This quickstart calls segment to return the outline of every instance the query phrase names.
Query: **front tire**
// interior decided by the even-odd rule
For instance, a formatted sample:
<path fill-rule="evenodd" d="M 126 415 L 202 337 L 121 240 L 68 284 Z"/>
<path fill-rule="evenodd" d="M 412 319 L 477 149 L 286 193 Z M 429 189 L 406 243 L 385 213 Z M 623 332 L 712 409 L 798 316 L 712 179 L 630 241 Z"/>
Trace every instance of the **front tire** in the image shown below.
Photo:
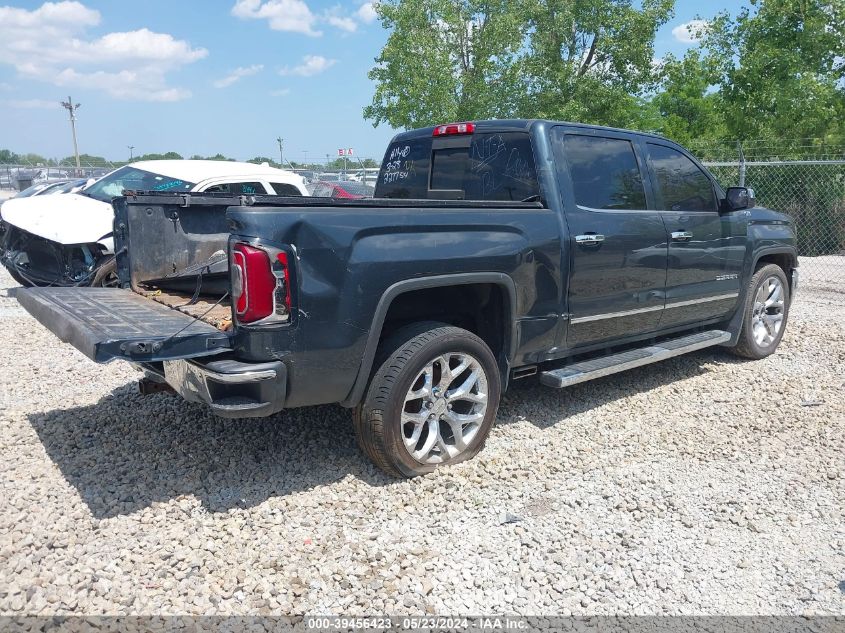
<path fill-rule="evenodd" d="M 467 330 L 447 325 L 427 323 L 402 329 L 385 344 L 382 354 L 383 361 L 373 374 L 364 402 L 355 410 L 354 421 L 357 438 L 362 451 L 380 468 L 392 476 L 413 477 L 431 472 L 439 466 L 455 464 L 473 457 L 482 449 L 496 416 L 501 392 L 501 381 L 495 357 L 484 341 Z"/>
<path fill-rule="evenodd" d="M 739 356 L 752 359 L 762 359 L 773 353 L 777 348 L 783 336 L 786 327 L 790 304 L 789 285 L 785 274 L 779 266 L 772 264 L 767 264 L 758 269 L 750 280 L 744 311 L 743 324 L 738 343 L 733 352 Z"/>

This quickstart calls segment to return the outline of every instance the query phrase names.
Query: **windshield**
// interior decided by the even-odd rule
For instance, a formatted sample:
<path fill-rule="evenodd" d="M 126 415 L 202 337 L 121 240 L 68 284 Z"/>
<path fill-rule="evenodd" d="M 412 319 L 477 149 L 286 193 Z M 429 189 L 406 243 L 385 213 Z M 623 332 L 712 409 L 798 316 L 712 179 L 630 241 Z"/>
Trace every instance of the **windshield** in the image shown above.
<path fill-rule="evenodd" d="M 37 183 L 23 190 L 14 197 L 19 198 L 29 197 L 34 195 L 40 192 L 49 186 L 47 183 Z"/>
<path fill-rule="evenodd" d="M 64 184 L 58 183 L 58 185 L 42 192 L 42 195 L 51 195 L 55 194 L 68 193 L 75 189 L 83 187 L 86 182 L 85 178 L 81 180 L 70 181 Z"/>
<path fill-rule="evenodd" d="M 141 191 L 173 191 L 186 192 L 191 190 L 196 184 L 175 178 L 146 171 L 130 166 L 120 168 L 84 189 L 82 193 L 99 200 L 110 203 L 113 198 L 120 196 L 124 190 Z"/>

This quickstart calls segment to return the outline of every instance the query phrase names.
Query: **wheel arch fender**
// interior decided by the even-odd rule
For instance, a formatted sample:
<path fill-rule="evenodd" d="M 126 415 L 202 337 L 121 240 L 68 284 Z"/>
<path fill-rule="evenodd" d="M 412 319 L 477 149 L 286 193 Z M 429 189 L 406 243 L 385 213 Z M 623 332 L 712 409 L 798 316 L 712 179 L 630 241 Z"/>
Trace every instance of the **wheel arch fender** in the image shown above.
<path fill-rule="evenodd" d="M 747 269 L 743 275 L 743 282 L 741 286 L 737 308 L 727 327 L 727 331 L 731 334 L 731 338 L 723 346 L 732 347 L 738 343 L 743 324 L 749 283 L 758 267 L 759 262 L 770 255 L 788 255 L 797 266 L 798 260 L 797 251 L 792 245 L 779 245 L 758 249 L 752 253 Z M 791 278 L 787 272 L 787 282 Z"/>
<path fill-rule="evenodd" d="M 389 309 L 395 300 L 403 294 L 418 290 L 475 284 L 492 284 L 503 290 L 506 301 L 504 318 L 503 351 L 499 360 L 502 377 L 502 390 L 505 391 L 511 362 L 515 355 L 518 341 L 516 306 L 517 297 L 515 283 L 508 274 L 497 272 L 473 272 L 430 276 L 398 281 L 387 288 L 380 298 L 375 310 L 372 323 L 356 378 L 348 395 L 340 404 L 346 407 L 353 407 L 361 402 L 369 380 Z"/>

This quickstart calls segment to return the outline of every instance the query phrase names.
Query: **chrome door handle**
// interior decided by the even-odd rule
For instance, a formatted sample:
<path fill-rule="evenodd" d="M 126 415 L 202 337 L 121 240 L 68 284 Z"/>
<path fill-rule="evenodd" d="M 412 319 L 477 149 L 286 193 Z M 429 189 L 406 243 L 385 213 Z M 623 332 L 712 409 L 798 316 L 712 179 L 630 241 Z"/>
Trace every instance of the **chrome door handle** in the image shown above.
<path fill-rule="evenodd" d="M 585 245 L 589 245 L 601 243 L 605 240 L 605 236 L 600 234 L 585 234 L 581 235 L 576 235 L 575 240 L 577 244 Z"/>
<path fill-rule="evenodd" d="M 690 231 L 675 231 L 671 233 L 671 237 L 673 241 L 688 241 L 692 239 L 693 235 Z"/>

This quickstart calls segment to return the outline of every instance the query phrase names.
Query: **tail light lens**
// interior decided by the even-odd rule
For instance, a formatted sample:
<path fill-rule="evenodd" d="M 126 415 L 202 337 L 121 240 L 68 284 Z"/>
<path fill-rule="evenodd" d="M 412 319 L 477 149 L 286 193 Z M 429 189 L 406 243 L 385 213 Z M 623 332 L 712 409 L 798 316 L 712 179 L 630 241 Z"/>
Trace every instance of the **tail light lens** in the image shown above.
<path fill-rule="evenodd" d="M 253 323 L 264 320 L 278 322 L 286 322 L 290 320 L 291 305 L 290 276 L 287 252 L 276 251 L 271 255 L 267 250 L 243 243 L 235 243 L 232 252 L 232 293 L 236 317 L 239 323 Z"/>
<path fill-rule="evenodd" d="M 475 124 L 471 122 L 464 122 L 460 123 L 453 123 L 435 126 L 433 132 L 433 137 L 474 134 L 475 128 Z"/>

